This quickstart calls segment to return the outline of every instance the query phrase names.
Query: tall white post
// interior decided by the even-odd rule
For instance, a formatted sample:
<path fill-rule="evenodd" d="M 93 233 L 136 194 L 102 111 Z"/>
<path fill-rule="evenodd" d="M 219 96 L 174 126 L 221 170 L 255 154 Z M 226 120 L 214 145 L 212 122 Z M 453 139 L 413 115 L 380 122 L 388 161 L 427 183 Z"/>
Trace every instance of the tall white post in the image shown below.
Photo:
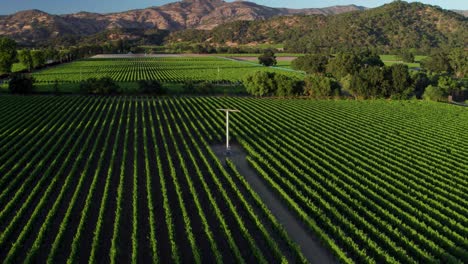
<path fill-rule="evenodd" d="M 229 141 L 230 141 L 229 134 L 229 113 L 232 112 L 240 112 L 239 110 L 227 109 L 219 109 L 217 110 L 226 112 L 226 149 L 229 153 L 230 149 L 230 148 Z"/>
<path fill-rule="evenodd" d="M 230 149 L 229 142 L 229 111 L 226 111 L 226 148 L 229 152 Z"/>

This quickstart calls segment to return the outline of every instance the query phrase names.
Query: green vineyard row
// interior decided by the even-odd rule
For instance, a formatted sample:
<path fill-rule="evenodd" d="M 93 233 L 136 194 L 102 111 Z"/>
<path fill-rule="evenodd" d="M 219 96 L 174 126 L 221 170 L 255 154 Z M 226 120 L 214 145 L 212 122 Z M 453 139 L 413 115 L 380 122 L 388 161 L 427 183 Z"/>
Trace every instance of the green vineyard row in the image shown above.
<path fill-rule="evenodd" d="M 236 82 L 241 81 L 246 74 L 256 71 L 269 71 L 280 72 L 287 75 L 301 77 L 300 73 L 265 67 L 259 65 L 213 57 L 172 57 L 168 58 L 146 58 L 124 59 L 90 59 L 82 60 L 49 68 L 32 74 L 38 83 L 51 83 L 56 81 L 73 83 L 82 81 L 91 78 L 109 77 L 118 82 L 132 82 L 142 80 L 155 80 L 163 82 L 178 83 L 186 81 L 209 81 Z"/>
<path fill-rule="evenodd" d="M 198 263 L 215 262 L 260 263 L 307 262 L 300 247 L 293 242 L 283 227 L 230 159 L 225 165 L 212 150 L 213 145 L 222 144 L 224 132 L 224 115 L 215 109 L 232 108 L 242 110 L 230 119 L 234 144 L 240 144 L 248 155 L 247 160 L 257 175 L 282 201 L 310 233 L 342 263 L 465 263 L 468 257 L 468 166 L 465 161 L 468 148 L 466 109 L 444 104 L 410 101 L 326 101 L 209 97 L 164 98 L 136 97 L 88 97 L 80 96 L 58 97 L 37 96 L 29 97 L 1 96 L 0 138 L 0 258 L 6 263 L 65 262 Z"/>

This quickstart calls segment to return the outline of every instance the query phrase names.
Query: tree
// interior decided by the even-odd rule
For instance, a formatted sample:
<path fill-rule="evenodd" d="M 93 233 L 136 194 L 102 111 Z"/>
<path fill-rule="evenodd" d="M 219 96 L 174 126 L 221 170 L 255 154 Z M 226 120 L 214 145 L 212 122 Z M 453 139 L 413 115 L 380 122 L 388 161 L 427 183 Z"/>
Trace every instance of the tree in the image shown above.
<path fill-rule="evenodd" d="M 10 73 L 11 71 L 12 65 L 15 63 L 17 54 L 17 45 L 15 41 L 4 37 L 0 37 L 0 73 Z"/>
<path fill-rule="evenodd" d="M 391 96 L 399 98 L 399 99 L 403 99 L 413 92 L 411 85 L 411 78 L 410 78 L 408 66 L 403 64 L 395 64 L 390 67 L 392 78 L 393 88 L 391 92 Z"/>
<path fill-rule="evenodd" d="M 31 54 L 33 65 L 34 68 L 38 68 L 44 66 L 46 62 L 45 53 L 41 50 L 35 50 L 31 51 Z"/>
<path fill-rule="evenodd" d="M 358 57 L 360 61 L 360 65 L 363 67 L 376 66 L 382 67 L 385 65 L 381 59 L 378 53 L 374 51 L 371 51 L 367 49 L 358 53 Z"/>
<path fill-rule="evenodd" d="M 273 51 L 271 50 L 267 50 L 257 59 L 259 60 L 259 64 L 261 64 L 267 67 L 276 65 L 277 63 L 276 57 Z"/>
<path fill-rule="evenodd" d="M 142 80 L 138 82 L 139 90 L 142 93 L 147 94 L 162 95 L 166 93 L 166 91 L 160 82 L 155 80 Z"/>
<path fill-rule="evenodd" d="M 442 89 L 436 86 L 429 85 L 425 90 L 423 97 L 424 100 L 435 101 L 443 101 L 446 95 Z"/>
<path fill-rule="evenodd" d="M 301 81 L 294 78 L 292 78 L 283 74 L 275 74 L 274 79 L 275 84 L 276 88 L 276 95 L 282 97 L 289 96 L 293 96 L 301 94 L 303 89 L 303 85 Z"/>
<path fill-rule="evenodd" d="M 33 92 L 35 88 L 34 85 L 34 80 L 31 76 L 23 74 L 16 73 L 12 74 L 11 79 L 9 83 L 9 87 L 8 87 L 11 93 L 16 94 L 28 94 Z"/>
<path fill-rule="evenodd" d="M 390 68 L 386 67 L 370 66 L 372 67 L 363 68 L 357 73 L 345 78 L 344 87 L 356 98 L 385 98 L 391 96 L 393 91 L 392 82 L 392 77 Z"/>
<path fill-rule="evenodd" d="M 437 86 L 446 94 L 451 94 L 455 92 L 458 92 L 460 87 L 459 88 L 459 83 L 450 76 L 440 76 L 438 77 Z"/>
<path fill-rule="evenodd" d="M 17 55 L 19 62 L 23 64 L 27 68 L 30 73 L 33 68 L 33 61 L 30 50 L 24 49 L 26 50 L 20 50 Z"/>
<path fill-rule="evenodd" d="M 358 72 L 361 66 L 361 62 L 360 58 L 356 54 L 348 53 L 338 53 L 335 57 L 330 60 L 327 66 L 327 72 L 331 73 L 336 78 L 340 79 L 344 77 L 349 74 L 354 74 Z"/>
<path fill-rule="evenodd" d="M 453 70 L 456 77 L 459 78 L 463 78 L 467 76 L 468 76 L 468 51 L 461 48 L 455 48 L 457 49 L 452 49 L 450 53 L 449 52 L 448 57 L 450 61 L 450 65 Z"/>
<path fill-rule="evenodd" d="M 422 72 L 417 72 L 411 76 L 414 90 L 414 93 L 417 98 L 421 99 L 426 88 L 427 87 L 431 84 L 431 80 L 429 78 L 426 73 Z"/>
<path fill-rule="evenodd" d="M 105 77 L 97 79 L 95 78 L 91 78 L 84 81 L 80 83 L 80 88 L 83 92 L 91 94 L 100 94 L 104 95 L 113 94 L 117 94 L 119 89 L 119 86 L 109 77 Z"/>
<path fill-rule="evenodd" d="M 215 87 L 214 86 L 211 82 L 203 82 L 195 86 L 195 92 L 198 94 L 206 94 L 213 93 Z"/>
<path fill-rule="evenodd" d="M 314 73 L 325 73 L 327 64 L 328 64 L 329 58 L 328 56 L 319 54 L 309 54 L 302 57 L 299 57 L 294 60 L 293 60 L 291 65 L 293 69 L 304 71 L 309 74 Z"/>
<path fill-rule="evenodd" d="M 431 72 L 440 73 L 451 73 L 453 69 L 452 68 L 450 64 L 450 61 L 447 54 L 439 51 L 439 52 L 435 53 L 421 62 L 422 67 L 426 69 Z"/>
<path fill-rule="evenodd" d="M 322 75 L 316 74 L 310 74 L 312 75 L 307 75 L 305 79 L 304 94 L 311 97 L 316 98 L 327 98 L 333 96 L 338 96 L 340 93 L 340 85 L 335 79 L 327 77 Z"/>
<path fill-rule="evenodd" d="M 248 93 L 255 96 L 261 96 L 272 95 L 276 90 L 276 85 L 274 79 L 275 75 L 276 74 L 272 72 L 258 71 L 246 76 L 243 82 L 244 86 L 245 86 Z"/>

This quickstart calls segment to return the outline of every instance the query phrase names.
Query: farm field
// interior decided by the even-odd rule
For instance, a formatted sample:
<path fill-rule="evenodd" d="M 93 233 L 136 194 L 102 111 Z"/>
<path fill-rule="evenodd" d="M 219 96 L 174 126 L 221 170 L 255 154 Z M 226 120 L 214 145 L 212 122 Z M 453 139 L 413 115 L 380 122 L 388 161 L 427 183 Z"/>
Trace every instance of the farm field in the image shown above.
<path fill-rule="evenodd" d="M 235 108 L 242 111 L 231 118 L 233 141 L 245 150 L 251 169 L 292 212 L 313 237 L 317 238 L 341 263 L 462 263 L 468 259 L 468 168 L 466 164 L 468 128 L 466 108 L 442 104 L 412 101 L 325 101 L 211 97 L 152 98 L 148 97 L 16 96 L 0 96 L 0 172 L 0 257 L 5 263 L 74 262 L 206 263 L 241 262 L 254 263 L 307 262 L 303 255 L 279 222 L 232 162 L 223 163 L 212 151 L 212 146 L 222 144 L 224 133 L 224 116 L 217 108 Z"/>
<path fill-rule="evenodd" d="M 147 58 L 93 59 L 89 59 L 73 62 L 34 73 L 33 75 L 37 82 L 48 83 L 58 80 L 60 82 L 77 82 L 89 78 L 110 77 L 118 82 L 134 82 L 140 80 L 156 80 L 167 83 L 180 83 L 188 80 L 197 81 L 228 82 L 236 82 L 242 80 L 244 75 L 255 71 L 260 71 L 264 70 L 281 72 L 286 74 L 299 76 L 302 74 L 271 68 L 267 68 L 260 65 L 252 64 L 220 58 L 202 56 L 204 57 L 169 57 Z"/>

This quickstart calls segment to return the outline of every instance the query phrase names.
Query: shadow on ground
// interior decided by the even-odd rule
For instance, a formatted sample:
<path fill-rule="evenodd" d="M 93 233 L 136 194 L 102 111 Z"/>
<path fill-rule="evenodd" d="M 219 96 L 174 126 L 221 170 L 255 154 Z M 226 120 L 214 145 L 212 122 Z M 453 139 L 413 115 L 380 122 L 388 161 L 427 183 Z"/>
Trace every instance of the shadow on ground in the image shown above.
<path fill-rule="evenodd" d="M 314 237 L 300 221 L 296 215 L 289 211 L 285 204 L 269 187 L 258 175 L 251 167 L 248 163 L 246 159 L 247 154 L 241 146 L 237 145 L 233 145 L 230 152 L 226 153 L 226 145 L 215 145 L 210 147 L 225 166 L 226 156 L 235 164 L 240 174 L 244 176 L 247 181 L 253 189 L 259 196 L 273 214 L 283 226 L 285 230 L 293 241 L 299 245 L 304 255 L 310 263 L 338 263 L 332 254 L 325 248 L 321 245 L 317 238 Z"/>

